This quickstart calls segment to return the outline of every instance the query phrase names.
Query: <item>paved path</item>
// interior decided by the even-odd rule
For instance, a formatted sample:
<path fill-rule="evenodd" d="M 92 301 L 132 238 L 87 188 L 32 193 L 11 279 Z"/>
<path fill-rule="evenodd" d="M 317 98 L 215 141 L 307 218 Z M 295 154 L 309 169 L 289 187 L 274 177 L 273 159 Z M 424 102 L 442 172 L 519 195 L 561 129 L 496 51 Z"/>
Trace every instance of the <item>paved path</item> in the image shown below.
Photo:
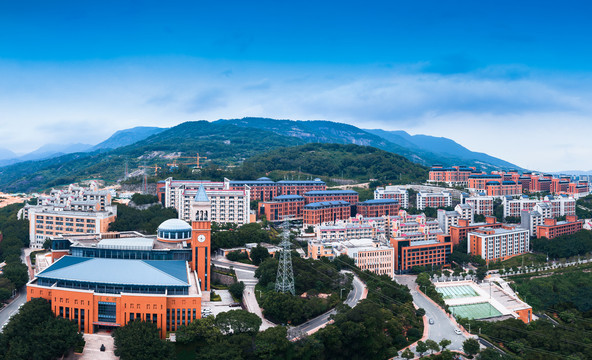
<path fill-rule="evenodd" d="M 407 286 L 410 290 L 415 305 L 426 310 L 426 317 L 434 320 L 434 325 L 428 325 L 428 339 L 438 342 L 445 338 L 453 342 L 448 348 L 450 350 L 462 351 L 462 344 L 469 337 L 463 332 L 460 336 L 454 332 L 460 329 L 452 319 L 438 306 L 430 299 L 422 293 L 417 290 L 417 286 L 415 282 L 416 276 L 410 275 L 398 275 L 394 277 L 396 282 Z M 410 349 L 415 352 L 415 345 Z"/>

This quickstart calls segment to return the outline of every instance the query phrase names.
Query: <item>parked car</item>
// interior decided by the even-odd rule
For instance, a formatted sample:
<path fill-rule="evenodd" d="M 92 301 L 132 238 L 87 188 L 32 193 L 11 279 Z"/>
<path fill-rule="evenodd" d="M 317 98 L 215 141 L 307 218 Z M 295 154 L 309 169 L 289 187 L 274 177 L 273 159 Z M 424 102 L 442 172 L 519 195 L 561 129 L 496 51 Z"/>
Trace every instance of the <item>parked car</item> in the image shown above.
<path fill-rule="evenodd" d="M 429 324 L 432 325 L 434 324 L 434 321 L 431 317 L 429 320 Z"/>

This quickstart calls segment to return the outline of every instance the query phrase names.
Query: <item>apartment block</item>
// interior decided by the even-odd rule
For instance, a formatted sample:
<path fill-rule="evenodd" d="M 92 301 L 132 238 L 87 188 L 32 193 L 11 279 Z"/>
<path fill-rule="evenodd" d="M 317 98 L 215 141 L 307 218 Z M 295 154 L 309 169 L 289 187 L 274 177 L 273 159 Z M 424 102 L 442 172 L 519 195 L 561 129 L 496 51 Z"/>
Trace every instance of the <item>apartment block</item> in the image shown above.
<path fill-rule="evenodd" d="M 427 192 L 418 192 L 417 195 L 416 205 L 418 209 L 423 210 L 427 207 L 436 208 L 444 207 L 448 207 L 452 206 L 452 198 L 450 193 L 448 192 L 431 193 Z"/>
<path fill-rule="evenodd" d="M 573 234 L 583 229 L 584 220 L 578 220 L 577 216 L 573 215 L 566 217 L 566 221 L 558 221 L 552 218 L 548 218 L 544 219 L 543 224 L 536 226 L 536 234 L 537 238 L 544 237 L 550 239 L 560 236 Z"/>
<path fill-rule="evenodd" d="M 504 217 L 520 217 L 522 212 L 535 210 L 535 206 L 538 205 L 542 209 L 541 214 L 545 217 L 557 217 L 562 216 L 575 215 L 576 211 L 576 199 L 565 195 L 554 196 L 552 195 L 545 196 L 542 200 L 538 199 L 531 199 L 525 195 L 516 199 L 509 197 L 503 197 L 502 201 L 504 212 Z"/>
<path fill-rule="evenodd" d="M 299 195 L 281 195 L 276 197 L 271 201 L 267 201 L 259 203 L 259 214 L 264 215 L 268 221 L 276 222 L 288 218 L 295 220 L 299 220 L 303 218 L 303 208 L 305 204 L 305 198 Z"/>
<path fill-rule="evenodd" d="M 323 257 L 328 257 L 333 258 L 340 255 L 346 255 L 353 259 L 355 263 L 362 271 L 367 270 L 378 275 L 386 275 L 392 278 L 394 275 L 394 249 L 390 246 L 384 244 L 380 242 L 369 239 L 358 239 L 352 240 L 333 242 L 309 241 L 308 248 L 309 257 L 316 259 Z"/>
<path fill-rule="evenodd" d="M 485 215 L 489 215 L 489 216 L 493 215 L 493 205 L 494 201 L 493 197 L 489 196 L 475 196 L 473 197 L 469 197 L 464 199 L 464 203 L 471 206 L 474 210 L 475 214 Z"/>
<path fill-rule="evenodd" d="M 338 220 L 347 219 L 351 217 L 351 207 L 350 203 L 343 201 L 329 201 L 327 202 L 309 203 L 303 207 L 303 226 L 316 225 L 328 222 L 334 222 Z"/>
<path fill-rule="evenodd" d="M 394 269 L 396 273 L 402 273 L 409 272 L 415 266 L 423 266 L 427 268 L 432 267 L 444 267 L 449 265 L 450 261 L 450 257 L 453 247 L 452 243 L 446 235 L 440 235 L 438 240 L 412 241 L 405 239 L 391 239 L 391 244 L 394 249 L 395 264 Z"/>
<path fill-rule="evenodd" d="M 480 228 L 468 233 L 467 249 L 470 254 L 481 256 L 487 263 L 506 260 L 517 255 L 523 254 L 529 251 L 529 240 L 530 242 L 529 230 L 518 228 L 503 227 L 494 229 L 490 228 Z"/>
<path fill-rule="evenodd" d="M 379 234 L 378 229 L 371 225 L 366 223 L 359 224 L 351 223 L 338 222 L 333 225 L 319 225 L 315 226 L 315 231 L 317 240 L 324 241 L 338 241 L 365 238 L 376 238 Z"/>
<path fill-rule="evenodd" d="M 177 210 L 179 218 L 186 221 L 191 221 L 191 204 L 200 187 L 203 187 L 211 203 L 211 220 L 220 223 L 234 223 L 240 225 L 251 223 L 250 214 L 251 188 L 248 186 L 242 186 L 234 189 L 230 185 L 230 181 L 220 182 L 216 182 L 197 180 L 175 180 L 169 178 L 159 184 L 159 199 L 164 199 L 164 207 L 171 207 Z"/>
<path fill-rule="evenodd" d="M 435 183 L 445 183 L 451 186 L 466 186 L 468 183 L 468 177 L 477 172 L 478 173 L 475 167 L 456 166 L 445 168 L 440 165 L 433 165 L 429 172 L 429 178 L 428 182 Z"/>
<path fill-rule="evenodd" d="M 374 192 L 374 199 L 378 200 L 379 199 L 390 199 L 397 200 L 402 208 L 409 208 L 409 195 L 406 189 L 401 188 L 396 186 L 387 186 L 385 187 L 377 187 Z"/>
<path fill-rule="evenodd" d="M 351 204 L 356 204 L 359 199 L 359 195 L 356 191 L 350 190 L 316 190 L 314 191 L 310 191 L 303 194 L 306 204 L 322 202 L 337 201 L 343 201 L 347 202 Z"/>
<path fill-rule="evenodd" d="M 398 200 L 390 199 L 375 199 L 373 200 L 367 200 L 363 202 L 358 202 L 356 205 L 356 213 L 365 217 L 373 217 L 388 216 L 398 214 L 400 207 Z"/>

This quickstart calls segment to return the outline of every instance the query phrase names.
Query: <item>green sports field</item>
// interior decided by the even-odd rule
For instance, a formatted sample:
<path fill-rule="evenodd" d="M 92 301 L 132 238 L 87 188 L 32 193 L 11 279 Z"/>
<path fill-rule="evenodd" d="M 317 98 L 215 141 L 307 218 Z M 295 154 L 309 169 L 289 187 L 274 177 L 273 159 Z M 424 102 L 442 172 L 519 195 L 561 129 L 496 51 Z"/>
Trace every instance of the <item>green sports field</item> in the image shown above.
<path fill-rule="evenodd" d="M 463 305 L 451 306 L 449 307 L 452 314 L 456 317 L 460 317 L 468 319 L 481 319 L 499 316 L 503 314 L 500 312 L 487 302 L 484 303 L 480 303 Z"/>
<path fill-rule="evenodd" d="M 478 294 L 471 286 L 467 285 L 461 285 L 459 286 L 455 286 L 437 287 L 436 289 L 442 296 L 444 300 L 451 299 L 459 298 L 472 297 L 478 296 Z"/>

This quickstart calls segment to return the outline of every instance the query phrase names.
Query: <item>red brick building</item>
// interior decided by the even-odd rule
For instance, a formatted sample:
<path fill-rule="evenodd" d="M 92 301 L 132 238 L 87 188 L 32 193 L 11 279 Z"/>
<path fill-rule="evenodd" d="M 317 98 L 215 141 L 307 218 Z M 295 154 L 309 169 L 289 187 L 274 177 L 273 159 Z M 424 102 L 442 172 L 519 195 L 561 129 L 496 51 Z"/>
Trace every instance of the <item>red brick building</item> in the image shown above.
<path fill-rule="evenodd" d="M 276 182 L 277 187 L 279 195 L 303 195 L 308 192 L 315 191 L 322 191 L 326 190 L 326 183 L 318 179 L 313 180 L 284 180 Z"/>
<path fill-rule="evenodd" d="M 445 267 L 449 266 L 450 261 L 449 259 L 453 249 L 453 245 L 448 235 L 438 235 L 438 241 L 429 240 L 427 241 L 411 241 L 403 239 L 390 239 L 391 244 L 395 250 L 395 272 L 402 273 L 410 271 L 415 266 L 425 266 L 423 267 L 440 266 Z"/>
<path fill-rule="evenodd" d="M 397 200 L 389 199 L 376 199 L 372 200 L 369 200 L 362 202 L 357 203 L 356 208 L 356 213 L 365 217 L 379 217 L 384 216 L 397 215 L 400 208 L 399 202 Z"/>
<path fill-rule="evenodd" d="M 305 200 L 304 197 L 297 195 L 282 195 L 276 197 L 271 201 L 263 202 L 259 204 L 259 214 L 264 215 L 268 221 L 282 221 L 285 217 L 289 217 L 292 219 L 303 219 L 303 208 L 305 204 Z"/>
<path fill-rule="evenodd" d="M 566 221 L 558 221 L 553 218 L 548 218 L 544 219 L 544 223 L 542 225 L 538 225 L 536 231 L 537 238 L 545 237 L 549 239 L 552 239 L 559 236 L 572 234 L 577 232 L 583 229 L 583 220 L 578 220 L 577 215 L 566 216 Z"/>
<path fill-rule="evenodd" d="M 343 201 L 347 202 L 351 204 L 356 204 L 359 200 L 359 195 L 356 191 L 350 190 L 326 190 L 320 191 L 316 190 L 304 193 L 304 198 L 307 204 L 321 202 L 339 201 Z"/>
<path fill-rule="evenodd" d="M 327 202 L 309 203 L 303 207 L 303 223 L 305 226 L 310 225 L 317 225 L 326 222 L 332 222 L 343 219 L 349 219 L 351 216 L 351 204 L 344 201 L 331 201 Z"/>
<path fill-rule="evenodd" d="M 488 196 L 507 196 L 518 195 L 522 194 L 522 185 L 520 182 L 516 183 L 515 181 L 509 180 L 505 180 L 500 183 L 499 181 L 490 181 L 486 183 L 486 191 Z"/>
<path fill-rule="evenodd" d="M 450 185 L 467 185 L 469 176 L 477 172 L 475 167 L 455 166 L 447 168 L 444 168 L 440 165 L 434 165 L 430 170 L 429 174 L 429 178 L 428 182 L 441 183 L 446 183 Z"/>

